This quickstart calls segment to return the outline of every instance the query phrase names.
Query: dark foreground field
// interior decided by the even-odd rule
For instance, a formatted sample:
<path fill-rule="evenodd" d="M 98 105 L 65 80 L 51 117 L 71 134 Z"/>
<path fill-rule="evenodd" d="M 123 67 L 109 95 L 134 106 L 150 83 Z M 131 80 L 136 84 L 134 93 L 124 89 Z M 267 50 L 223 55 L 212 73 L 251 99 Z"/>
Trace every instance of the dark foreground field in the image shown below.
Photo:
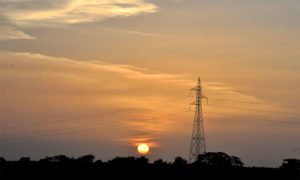
<path fill-rule="evenodd" d="M 0 179 L 300 179 L 300 175 L 299 160 L 293 159 L 286 159 L 280 168 L 270 168 L 244 167 L 239 158 L 222 153 L 206 153 L 205 155 L 201 155 L 196 162 L 188 164 L 187 161 L 180 157 L 175 158 L 174 162 L 165 162 L 160 159 L 152 163 L 149 163 L 147 158 L 143 157 L 118 157 L 107 162 L 103 162 L 100 160 L 94 161 L 94 156 L 90 155 L 84 156 L 76 159 L 67 157 L 62 155 L 51 157 L 47 157 L 38 161 L 32 161 L 28 158 L 24 157 L 17 161 L 7 161 L 1 158 L 0 165 Z"/>

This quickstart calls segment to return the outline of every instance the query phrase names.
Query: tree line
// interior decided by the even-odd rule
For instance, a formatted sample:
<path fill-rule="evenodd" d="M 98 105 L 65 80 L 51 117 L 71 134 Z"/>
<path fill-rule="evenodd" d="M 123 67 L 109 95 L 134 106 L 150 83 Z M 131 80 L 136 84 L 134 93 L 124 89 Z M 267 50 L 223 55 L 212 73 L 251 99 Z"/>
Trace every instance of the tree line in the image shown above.
<path fill-rule="evenodd" d="M 46 178 L 69 178 L 73 179 L 92 178 L 131 178 L 146 179 L 165 178 L 176 179 L 203 178 L 207 179 L 212 178 L 231 178 L 242 179 L 248 178 L 295 179 L 300 179 L 300 160 L 294 159 L 285 159 L 279 168 L 249 167 L 244 167 L 244 165 L 240 158 L 235 156 L 231 156 L 222 152 L 209 152 L 198 156 L 198 159 L 194 162 L 190 163 L 182 157 L 176 157 L 173 162 L 168 162 L 161 159 L 156 160 L 150 163 L 148 159 L 144 156 L 138 157 L 117 157 L 111 160 L 104 162 L 101 160 L 95 160 L 95 156 L 91 155 L 87 155 L 76 158 L 59 155 L 50 157 L 46 157 L 35 162 L 28 157 L 22 157 L 17 161 L 8 161 L 0 157 L 0 178 L 6 179 L 23 178 L 37 178 L 41 179 Z"/>

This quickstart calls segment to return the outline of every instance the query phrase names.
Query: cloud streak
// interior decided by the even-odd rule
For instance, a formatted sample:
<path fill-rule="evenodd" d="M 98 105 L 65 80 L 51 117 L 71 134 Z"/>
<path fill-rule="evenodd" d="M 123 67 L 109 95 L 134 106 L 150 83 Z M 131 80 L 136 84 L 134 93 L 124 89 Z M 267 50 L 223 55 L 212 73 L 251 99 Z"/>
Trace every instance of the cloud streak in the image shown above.
<path fill-rule="evenodd" d="M 90 1 L 80 0 L 47 1 L 31 0 L 5 1 L 1 0 L 0 3 L 0 16 L 5 19 L 9 22 L 21 26 L 38 26 L 43 25 L 48 26 L 70 24 L 89 22 L 97 21 L 102 20 L 106 18 L 120 16 L 129 16 L 136 15 L 144 13 L 153 13 L 157 11 L 157 8 L 154 4 L 148 3 L 142 0 L 94 0 Z"/>
<path fill-rule="evenodd" d="M 42 133 L 47 137 L 56 135 L 53 131 L 60 133 L 66 133 L 65 137 L 74 130 L 80 135 L 93 127 L 99 138 L 98 129 L 117 128 L 125 129 L 131 133 L 124 132 L 121 136 L 114 137 L 115 140 L 133 144 L 143 140 L 147 140 L 153 148 L 157 143 L 157 138 L 161 131 L 169 130 L 169 119 L 163 113 L 165 107 L 161 104 L 169 103 L 168 99 L 174 95 L 168 91 L 174 86 L 183 86 L 183 83 L 172 83 L 175 81 L 187 81 L 181 75 L 155 72 L 129 65 L 111 64 L 100 62 L 90 62 L 78 61 L 66 58 L 52 57 L 36 53 L 16 52 L 0 52 L 0 81 L 8 86 L 3 94 L 4 103 L 0 107 L 3 111 L 8 108 L 12 103 L 19 107 L 16 110 L 30 118 L 19 121 L 19 117 L 14 117 L 14 113 L 6 112 L 6 119 L 0 119 L 4 125 L 7 119 L 13 119 L 6 124 L 12 126 L 17 125 L 17 129 L 6 129 L 2 133 L 8 136 L 18 136 L 25 133 L 27 138 L 36 137 Z M 54 115 L 46 115 L 51 108 Z M 18 125 L 21 122 L 27 126 L 23 127 Z M 45 126 L 47 122 L 52 122 L 50 126 Z M 33 108 L 36 115 L 30 113 Z M 43 123 L 40 122 L 40 117 L 43 117 Z M 39 126 L 29 126 L 36 123 Z M 165 122 L 156 123 L 163 119 Z M 110 134 L 110 132 L 100 132 L 106 134 Z M 46 105 L 40 107 L 40 103 Z M 125 109 L 135 109 L 129 111 Z M 22 98 L 22 102 L 18 101 Z M 138 140 L 136 136 L 140 136 Z M 30 98 L 32 102 L 28 101 Z"/>
<path fill-rule="evenodd" d="M 79 61 L 66 58 L 56 57 L 52 57 L 40 54 L 35 53 L 17 52 L 0 52 L 0 57 L 2 53 L 3 58 L 5 58 L 5 56 L 13 56 L 15 57 L 35 59 L 39 61 L 43 60 L 50 60 L 53 62 L 63 62 L 71 64 L 83 65 L 91 67 L 100 70 L 122 74 L 124 77 L 132 79 L 151 80 L 176 81 L 179 81 L 188 83 L 189 81 L 183 79 L 184 75 L 179 75 L 164 73 L 150 72 L 149 70 L 136 67 L 131 65 L 117 64 L 110 64 L 102 62 L 96 61 Z"/>
<path fill-rule="evenodd" d="M 4 23 L 0 23 L 0 40 L 21 39 L 35 39 L 15 27 L 38 27 L 42 26 L 49 27 L 63 27 L 72 24 L 85 23 L 99 21 L 113 17 L 124 17 L 151 13 L 155 13 L 157 10 L 157 6 L 151 3 L 148 3 L 143 0 L 93 0 L 89 1 L 83 0 L 53 0 L 49 1 L 31 0 L 16 0 L 10 1 L 4 0 L 0 0 L 0 20 Z M 148 36 L 155 36 L 157 35 L 131 31 L 133 33 Z"/>
<path fill-rule="evenodd" d="M 148 37 L 162 38 L 166 38 L 169 37 L 164 35 L 152 33 L 147 33 L 139 31 L 133 30 L 116 29 L 114 29 L 110 28 L 109 30 L 116 31 L 123 33 L 126 33 L 136 35 Z"/>
<path fill-rule="evenodd" d="M 13 27 L 14 26 L 5 25 L 1 25 L 0 23 L 0 41 L 8 40 L 25 39 L 34 39 L 36 38 L 32 36 L 27 34 L 24 32 Z"/>

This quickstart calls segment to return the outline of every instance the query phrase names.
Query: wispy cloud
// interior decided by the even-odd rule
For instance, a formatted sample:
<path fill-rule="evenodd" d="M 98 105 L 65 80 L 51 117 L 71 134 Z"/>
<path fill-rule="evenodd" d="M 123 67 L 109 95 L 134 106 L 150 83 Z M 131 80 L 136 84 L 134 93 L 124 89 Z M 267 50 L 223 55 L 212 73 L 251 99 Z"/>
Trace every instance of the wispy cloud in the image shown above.
<path fill-rule="evenodd" d="M 12 25 L 15 27 L 37 27 L 41 26 L 52 27 L 62 27 L 70 24 L 74 24 L 91 22 L 100 21 L 107 18 L 122 16 L 132 16 L 142 14 L 155 13 L 157 10 L 157 6 L 151 3 L 146 2 L 143 0 L 92 0 L 88 1 L 84 0 L 53 0 L 49 1 L 31 0 L 16 0 L 10 1 L 4 0 L 0 0 L 0 20 L 6 24 Z M 9 27 L 0 30 L 0 38 L 5 40 L 14 39 L 32 39 L 34 38 L 15 28 Z M 154 34 L 143 33 L 136 31 L 129 31 L 132 33 L 148 36 L 158 36 Z M 0 27 L 4 26 L 0 21 Z"/>
<path fill-rule="evenodd" d="M 162 38 L 166 38 L 169 36 L 158 34 L 152 33 L 148 33 L 134 30 L 118 29 L 109 28 L 109 30 L 116 31 L 118 32 L 131 34 L 136 35 L 148 37 Z"/>
<path fill-rule="evenodd" d="M 17 29 L 12 26 L 6 25 L 1 25 L 0 23 L 0 41 L 7 40 L 24 39 L 35 39 L 35 37 L 29 35 L 22 31 Z"/>
<path fill-rule="evenodd" d="M 19 0 L 17 1 L 0 1 L 0 15 L 4 18 L 11 23 L 19 25 L 28 26 L 50 25 L 65 24 L 72 24 L 77 23 L 98 21 L 109 17 L 122 16 L 128 16 L 137 15 L 143 13 L 153 13 L 157 11 L 157 8 L 154 4 L 145 2 L 144 0 L 94 0 L 90 1 L 82 0 L 64 0 L 60 1 L 56 0 L 52 1 L 26 0 Z"/>
<path fill-rule="evenodd" d="M 96 61 L 79 61 L 71 59 L 58 57 L 53 57 L 40 54 L 36 53 L 18 52 L 1 52 L 0 55 L 6 55 L 27 58 L 36 59 L 40 61 L 44 59 L 47 60 L 53 60 L 51 61 L 56 62 L 58 61 L 67 63 L 72 64 L 80 64 L 92 67 L 97 69 L 121 74 L 125 77 L 132 79 L 141 79 L 171 81 L 180 81 L 184 82 L 188 80 L 183 79 L 184 75 L 172 74 L 156 72 L 152 72 L 146 69 L 136 67 L 131 65 L 121 64 L 109 64 L 104 62 Z"/>
<path fill-rule="evenodd" d="M 58 57 L 52 57 L 36 53 L 18 52 L 0 52 L 0 82 L 9 82 L 11 78 L 16 80 L 14 84 L 8 84 L 7 91 L 3 93 L 7 97 L 13 97 L 0 108 L 8 108 L 11 103 L 27 108 L 20 108 L 21 111 L 28 111 L 25 109 L 35 109 L 36 112 L 43 112 L 43 107 L 39 107 L 38 103 L 46 103 L 49 108 L 58 109 L 55 113 L 58 119 L 68 119 L 45 128 L 49 131 L 56 128 L 60 128 L 67 124 L 76 125 L 68 128 L 79 128 L 84 131 L 94 126 L 91 123 L 97 124 L 98 128 L 117 128 L 122 127 L 130 131 L 130 134 L 115 137 L 116 140 L 121 140 L 131 145 L 135 145 L 140 142 L 145 141 L 152 147 L 156 147 L 158 145 L 157 141 L 161 131 L 169 130 L 171 118 L 163 113 L 164 109 L 168 112 L 174 112 L 162 104 L 171 103 L 167 100 L 173 96 L 174 90 L 170 93 L 170 87 L 180 87 L 185 86 L 180 81 L 187 81 L 183 75 L 157 72 L 152 71 L 131 65 L 117 64 L 111 64 L 93 61 L 87 62 Z M 21 103 L 14 94 L 18 94 L 25 98 L 35 99 L 33 104 L 25 100 Z M 87 124 L 83 127 L 80 120 L 72 120 L 74 116 L 83 118 Z M 38 119 L 28 118 L 28 124 L 32 123 L 39 124 Z M 18 131 L 11 129 L 7 134 L 13 134 Z M 55 99 L 64 103 L 50 103 Z M 49 121 L 53 121 L 53 116 L 46 116 Z M 36 126 L 31 126 L 27 128 L 36 131 Z M 68 114 L 69 110 L 69 106 L 73 106 L 70 114 Z M 23 91 L 21 87 L 30 87 Z M 26 126 L 22 131 L 26 134 Z M 64 111 L 62 117 L 59 111 Z M 94 118 L 87 118 L 95 114 Z M 52 100 L 48 101 L 49 96 Z M 108 116 L 102 116 L 108 113 Z M 12 125 L 17 122 L 11 122 Z M 135 108 L 134 112 L 130 111 Z M 73 122 L 69 121 L 70 117 Z M 174 103 L 174 99 L 170 102 Z M 165 122 L 158 122 L 162 120 Z"/>

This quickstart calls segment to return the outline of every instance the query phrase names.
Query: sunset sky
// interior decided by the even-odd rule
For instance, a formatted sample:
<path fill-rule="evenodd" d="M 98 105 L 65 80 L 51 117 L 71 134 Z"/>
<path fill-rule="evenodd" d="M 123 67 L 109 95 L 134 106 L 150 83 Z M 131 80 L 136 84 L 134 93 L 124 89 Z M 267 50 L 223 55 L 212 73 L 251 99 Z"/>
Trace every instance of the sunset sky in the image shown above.
<path fill-rule="evenodd" d="M 150 152 L 146 155 L 151 161 L 160 158 L 171 162 L 177 156 L 188 157 L 194 112 L 194 107 L 189 105 L 196 98 L 190 95 L 190 89 L 196 86 L 198 75 L 202 78 L 203 92 L 209 99 L 203 106 L 207 151 L 223 152 L 240 157 L 246 166 L 279 166 L 284 158 L 300 158 L 300 0 L 90 0 L 0 0 L 0 156 L 10 160 L 18 159 L 22 156 L 29 156 L 34 159 L 61 154 L 76 157 L 87 154 L 94 154 L 97 159 L 107 160 L 117 156 L 139 156 L 136 149 L 138 144 L 147 143 L 150 147 Z"/>

